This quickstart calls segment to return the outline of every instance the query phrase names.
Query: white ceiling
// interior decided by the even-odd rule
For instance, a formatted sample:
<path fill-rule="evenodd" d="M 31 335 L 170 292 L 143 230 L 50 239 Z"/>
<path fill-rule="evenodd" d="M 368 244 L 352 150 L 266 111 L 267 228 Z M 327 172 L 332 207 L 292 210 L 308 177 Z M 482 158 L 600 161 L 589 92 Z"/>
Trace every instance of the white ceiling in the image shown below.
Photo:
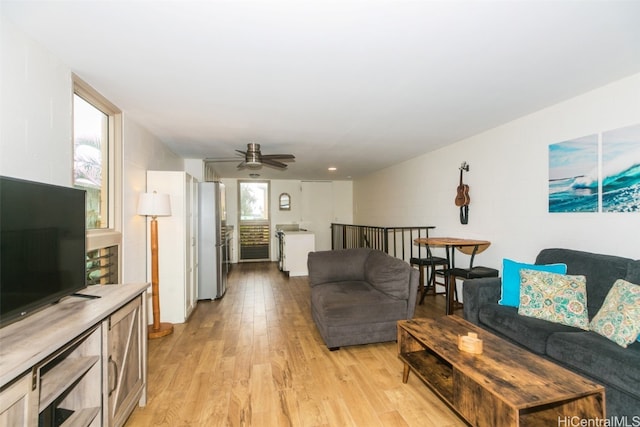
<path fill-rule="evenodd" d="M 443 146 L 621 78 L 640 72 L 640 1 L 479 1 L 352 1 L 229 1 L 0 1 L 0 12 L 66 63 L 81 77 L 184 158 L 230 158 L 250 142 L 261 143 L 263 154 L 292 153 L 297 157 L 284 172 L 270 168 L 237 172 L 234 163 L 218 163 L 224 177 L 247 177 L 250 172 L 260 173 L 262 178 L 301 179 L 336 179 L 355 178 Z M 329 165 L 339 169 L 328 173 Z"/>

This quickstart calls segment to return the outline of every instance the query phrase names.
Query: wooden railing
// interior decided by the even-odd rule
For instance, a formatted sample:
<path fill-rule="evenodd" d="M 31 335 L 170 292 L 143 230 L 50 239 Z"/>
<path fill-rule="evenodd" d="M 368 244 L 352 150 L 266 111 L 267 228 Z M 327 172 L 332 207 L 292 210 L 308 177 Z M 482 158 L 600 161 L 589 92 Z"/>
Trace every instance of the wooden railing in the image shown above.
<path fill-rule="evenodd" d="M 426 248 L 414 244 L 414 239 L 419 238 L 429 237 L 429 230 L 434 229 L 434 226 L 398 227 L 382 227 L 331 223 L 332 241 L 332 250 L 341 249 L 365 247 L 383 251 L 395 257 L 408 261 L 413 257 L 421 258 L 426 256 Z"/>

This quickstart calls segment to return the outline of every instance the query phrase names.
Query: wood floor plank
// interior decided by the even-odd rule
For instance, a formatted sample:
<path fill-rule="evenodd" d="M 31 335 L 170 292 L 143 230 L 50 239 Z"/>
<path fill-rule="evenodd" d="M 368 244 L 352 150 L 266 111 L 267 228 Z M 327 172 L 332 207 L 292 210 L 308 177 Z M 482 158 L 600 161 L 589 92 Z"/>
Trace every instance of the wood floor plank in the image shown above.
<path fill-rule="evenodd" d="M 145 426 L 285 426 L 290 427 L 359 426 L 419 427 L 465 426 L 463 422 L 413 375 L 406 385 L 402 383 L 402 364 L 397 356 L 396 342 L 346 347 L 332 353 L 326 348 L 310 315 L 310 295 L 307 277 L 289 277 L 278 271 L 276 263 L 247 263 L 234 265 L 229 278 L 229 286 L 224 298 L 214 301 L 200 301 L 188 322 L 174 326 L 174 334 L 149 342 L 148 402 L 146 408 L 137 408 L 126 423 L 126 427 Z M 416 307 L 416 317 L 432 317 L 444 314 L 444 296 L 427 296 L 423 305 Z"/>

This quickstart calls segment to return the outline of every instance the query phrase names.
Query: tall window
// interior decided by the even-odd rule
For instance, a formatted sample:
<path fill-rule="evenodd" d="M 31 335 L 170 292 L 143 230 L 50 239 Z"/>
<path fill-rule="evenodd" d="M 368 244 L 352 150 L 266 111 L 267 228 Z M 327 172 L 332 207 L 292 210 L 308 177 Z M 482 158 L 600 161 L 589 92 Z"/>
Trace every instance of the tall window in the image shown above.
<path fill-rule="evenodd" d="M 252 221 L 269 219 L 269 182 L 254 182 L 240 182 L 240 219 Z"/>
<path fill-rule="evenodd" d="M 122 120 L 121 111 L 97 92 L 90 86 L 74 75 L 73 114 L 73 153 L 74 157 L 73 178 L 73 186 L 87 191 L 86 208 L 88 264 L 88 283 L 117 283 L 120 277 L 119 270 L 119 249 L 121 242 L 121 207 L 119 202 L 121 191 L 121 168 L 120 155 L 122 140 Z"/>
<path fill-rule="evenodd" d="M 73 179 L 74 187 L 86 190 L 87 229 L 109 228 L 109 116 L 105 113 L 77 94 L 74 94 L 73 102 L 74 120 L 74 175 Z"/>

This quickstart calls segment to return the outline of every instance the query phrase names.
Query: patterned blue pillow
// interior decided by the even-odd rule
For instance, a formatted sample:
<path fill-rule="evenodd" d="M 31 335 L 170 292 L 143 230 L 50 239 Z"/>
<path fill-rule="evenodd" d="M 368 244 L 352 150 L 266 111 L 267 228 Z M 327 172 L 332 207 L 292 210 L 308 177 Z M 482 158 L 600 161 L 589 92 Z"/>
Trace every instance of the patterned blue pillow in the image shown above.
<path fill-rule="evenodd" d="M 591 330 L 607 338 L 625 348 L 640 337 L 640 286 L 629 282 L 622 279 L 618 279 L 611 288 L 600 309 L 590 324 Z"/>
<path fill-rule="evenodd" d="M 501 292 L 501 299 L 497 302 L 501 305 L 515 307 L 519 307 L 520 297 L 520 269 L 526 269 L 540 271 L 544 271 L 561 274 L 566 274 L 567 268 L 567 264 L 555 264 L 541 265 L 520 263 L 509 259 L 503 259 L 503 266 Z"/>
<path fill-rule="evenodd" d="M 587 308 L 586 277 L 579 275 L 567 275 L 524 269 L 520 272 L 521 284 L 520 305 L 518 309 L 519 314 L 579 328 L 585 330 L 589 330 L 589 321 Z"/>

